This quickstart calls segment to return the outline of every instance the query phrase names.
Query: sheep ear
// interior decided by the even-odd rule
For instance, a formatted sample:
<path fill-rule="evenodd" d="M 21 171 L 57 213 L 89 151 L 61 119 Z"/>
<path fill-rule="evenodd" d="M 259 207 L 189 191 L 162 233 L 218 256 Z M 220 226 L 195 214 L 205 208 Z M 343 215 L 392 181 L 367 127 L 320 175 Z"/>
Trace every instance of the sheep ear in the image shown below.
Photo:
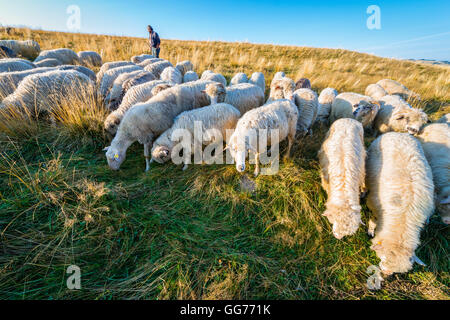
<path fill-rule="evenodd" d="M 328 211 L 324 211 L 326 212 L 322 213 L 322 216 L 328 217 L 330 214 L 330 212 Z"/>
<path fill-rule="evenodd" d="M 206 94 L 206 91 L 205 90 L 201 90 L 201 92 Z"/>
<path fill-rule="evenodd" d="M 108 152 L 106 151 L 108 151 L 110 146 L 105 147 L 102 151 Z"/>

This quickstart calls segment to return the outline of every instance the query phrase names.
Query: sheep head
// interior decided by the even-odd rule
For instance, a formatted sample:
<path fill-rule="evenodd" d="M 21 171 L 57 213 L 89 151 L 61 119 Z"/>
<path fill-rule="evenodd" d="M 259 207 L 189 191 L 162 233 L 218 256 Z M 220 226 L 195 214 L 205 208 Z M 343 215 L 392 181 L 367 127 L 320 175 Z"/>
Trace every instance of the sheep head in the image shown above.
<path fill-rule="evenodd" d="M 394 273 L 402 273 L 407 272 L 412 269 L 415 262 L 421 265 L 425 265 L 415 254 L 413 249 L 407 248 L 401 244 L 392 243 L 385 240 L 381 240 L 376 237 L 372 240 L 371 249 L 375 251 L 380 260 L 379 266 L 382 272 L 387 275 L 390 275 Z"/>
<path fill-rule="evenodd" d="M 340 239 L 346 236 L 354 234 L 362 223 L 360 214 L 361 206 L 357 205 L 348 205 L 340 206 L 329 204 L 327 204 L 327 210 L 323 214 L 329 221 L 332 225 L 332 231 L 334 236 L 338 239 Z"/>
<path fill-rule="evenodd" d="M 396 107 L 393 111 L 390 120 L 390 124 L 393 130 L 399 132 L 406 132 L 412 135 L 416 135 L 419 134 L 424 124 L 426 124 L 428 120 L 427 116 L 422 110 L 413 108 L 401 107 Z"/>
<path fill-rule="evenodd" d="M 201 92 L 207 95 L 208 95 L 211 101 L 211 104 L 223 103 L 225 101 L 226 95 L 226 90 L 223 84 L 222 83 L 214 82 L 216 83 L 207 84 L 205 89 Z"/>
<path fill-rule="evenodd" d="M 121 121 L 113 111 L 104 121 L 104 126 L 106 133 L 112 136 L 114 136 L 115 135 L 117 131 Z"/>
<path fill-rule="evenodd" d="M 161 164 L 166 162 L 170 160 L 171 158 L 171 150 L 166 146 L 157 146 L 153 148 L 152 153 L 152 160 L 153 160 Z"/>
<path fill-rule="evenodd" d="M 119 170 L 120 167 L 126 157 L 126 153 L 114 147 L 110 146 L 102 150 L 106 152 L 106 156 L 109 167 L 113 170 Z"/>
<path fill-rule="evenodd" d="M 366 127 L 370 127 L 374 120 L 377 114 L 380 109 L 380 103 L 376 101 L 371 101 L 369 102 L 364 100 L 359 103 L 353 106 L 353 114 L 356 120 L 357 120 L 362 123 L 363 127 L 368 128 Z"/>

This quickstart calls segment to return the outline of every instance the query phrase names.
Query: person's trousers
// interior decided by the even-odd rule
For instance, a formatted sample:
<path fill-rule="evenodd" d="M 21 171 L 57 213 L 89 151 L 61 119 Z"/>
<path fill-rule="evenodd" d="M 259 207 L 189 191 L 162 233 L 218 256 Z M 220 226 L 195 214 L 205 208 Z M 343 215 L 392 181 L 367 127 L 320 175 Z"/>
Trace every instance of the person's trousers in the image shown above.
<path fill-rule="evenodd" d="M 160 48 L 156 48 L 152 47 L 152 55 L 156 57 L 157 58 L 159 58 Z"/>

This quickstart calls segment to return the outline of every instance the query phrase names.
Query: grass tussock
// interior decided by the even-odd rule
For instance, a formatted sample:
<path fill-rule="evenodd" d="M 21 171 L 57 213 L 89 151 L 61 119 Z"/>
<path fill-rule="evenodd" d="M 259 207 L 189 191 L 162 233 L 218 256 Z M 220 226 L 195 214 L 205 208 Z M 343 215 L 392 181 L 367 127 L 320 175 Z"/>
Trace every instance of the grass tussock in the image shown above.
<path fill-rule="evenodd" d="M 362 227 L 354 236 L 338 240 L 332 236 L 329 223 L 322 217 L 326 196 L 320 185 L 317 154 L 327 128 L 314 127 L 314 134 L 295 142 L 292 159 L 280 162 L 279 174 L 254 178 L 238 174 L 232 165 L 190 166 L 186 172 L 171 164 L 153 166 L 150 172 L 145 174 L 141 146 L 132 146 L 120 171 L 112 172 L 107 167 L 102 148 L 107 144 L 101 126 L 107 112 L 93 94 L 53 103 L 48 115 L 40 117 L 17 109 L 0 111 L 0 277 L 0 297 L 14 299 L 111 298 L 173 299 L 449 299 L 449 230 L 435 214 L 424 230 L 418 256 L 428 264 L 427 268 L 416 266 L 410 273 L 388 277 L 380 291 L 373 292 L 366 289 L 367 267 L 380 262 L 370 248 L 370 240 Z M 229 80 L 235 72 L 264 71 L 268 84 L 276 71 L 283 70 L 292 78 L 309 77 L 316 91 L 333 86 L 340 91 L 364 92 L 365 86 L 383 78 L 394 78 L 422 96 L 421 105 L 433 119 L 448 111 L 450 103 L 450 69 L 382 58 L 343 50 L 286 47 L 240 43 L 196 42 L 164 40 L 161 55 L 173 62 L 189 59 L 194 63 L 197 73 L 210 68 L 222 72 Z M 104 61 L 125 60 L 146 50 L 145 39 L 59 33 L 19 29 L 11 35 L 0 34 L 0 38 L 36 39 L 43 49 L 66 47 L 76 50 L 95 50 L 102 54 Z M 66 270 L 70 264 L 81 267 L 81 290 L 68 290 Z M 363 221 L 367 223 L 368 211 L 364 204 Z"/>

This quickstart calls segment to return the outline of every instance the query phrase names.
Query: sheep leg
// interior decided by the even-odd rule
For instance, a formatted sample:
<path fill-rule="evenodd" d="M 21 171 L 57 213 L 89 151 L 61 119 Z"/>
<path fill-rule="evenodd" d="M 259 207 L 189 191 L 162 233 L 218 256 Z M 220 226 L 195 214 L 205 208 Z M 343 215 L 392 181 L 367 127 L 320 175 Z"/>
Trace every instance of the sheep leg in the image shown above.
<path fill-rule="evenodd" d="M 287 159 L 291 158 L 290 157 L 292 145 L 293 145 L 294 137 L 293 135 L 288 135 L 288 146 L 287 151 L 284 158 Z"/>
<path fill-rule="evenodd" d="M 183 171 L 187 170 L 188 166 L 188 163 L 184 163 L 184 165 L 182 169 L 182 171 Z"/>
<path fill-rule="evenodd" d="M 260 168 L 259 159 L 260 155 L 259 153 L 255 153 L 255 167 L 254 176 L 256 177 L 258 176 L 260 172 Z"/>
<path fill-rule="evenodd" d="M 146 163 L 146 168 L 145 170 L 146 172 L 149 171 L 150 167 L 150 165 L 153 161 L 150 156 L 150 154 L 151 144 L 147 143 L 145 143 L 144 146 L 144 155 Z"/>

